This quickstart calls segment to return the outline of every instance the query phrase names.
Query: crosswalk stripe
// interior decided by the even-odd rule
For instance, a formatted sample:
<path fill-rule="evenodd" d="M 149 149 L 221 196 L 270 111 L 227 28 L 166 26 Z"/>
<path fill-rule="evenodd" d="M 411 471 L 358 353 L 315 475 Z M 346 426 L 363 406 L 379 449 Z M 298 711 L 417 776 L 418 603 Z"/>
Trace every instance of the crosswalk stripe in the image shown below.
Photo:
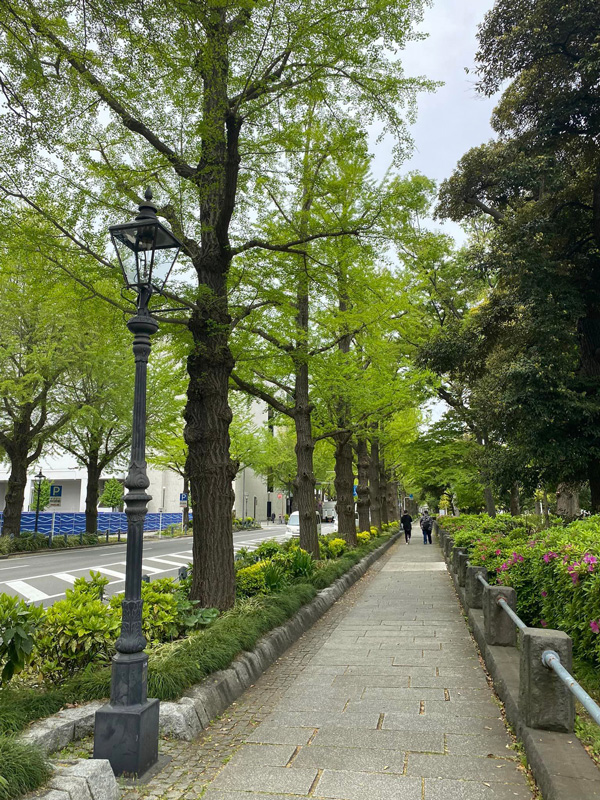
<path fill-rule="evenodd" d="M 180 562 L 176 562 L 171 560 L 166 559 L 157 557 L 149 557 L 144 560 L 150 560 L 165 564 L 179 567 L 180 566 L 181 566 Z"/>
<path fill-rule="evenodd" d="M 54 577 L 64 581 L 72 585 L 73 584 L 75 583 L 76 577 L 68 573 L 57 573 L 52 576 Z"/>
<path fill-rule="evenodd" d="M 168 555 L 170 559 L 171 558 L 181 559 L 183 561 L 181 562 L 189 563 L 190 560 L 189 555 L 180 554 L 174 553 L 169 553 Z"/>
<path fill-rule="evenodd" d="M 17 580 L 6 582 L 6 585 L 23 595 L 27 600 L 32 602 L 44 600 L 48 598 L 48 595 L 32 586 L 24 581 Z"/>
<path fill-rule="evenodd" d="M 91 571 L 97 571 L 104 574 L 124 580 L 126 576 L 124 573 L 113 570 L 103 567 L 96 567 L 91 569 Z"/>
<path fill-rule="evenodd" d="M 156 567 L 150 566 L 145 563 L 142 563 L 142 570 L 146 572 L 151 574 L 155 574 L 160 573 L 166 571 L 165 569 L 160 569 Z"/>

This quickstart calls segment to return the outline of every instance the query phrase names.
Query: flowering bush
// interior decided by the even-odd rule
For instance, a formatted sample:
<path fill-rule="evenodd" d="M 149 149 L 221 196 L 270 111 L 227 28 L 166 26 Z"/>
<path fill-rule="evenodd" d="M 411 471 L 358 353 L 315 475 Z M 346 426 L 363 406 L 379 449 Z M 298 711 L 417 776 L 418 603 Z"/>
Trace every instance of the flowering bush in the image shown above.
<path fill-rule="evenodd" d="M 600 666 L 600 514 L 565 526 L 555 519 L 551 519 L 551 526 L 545 530 L 541 517 L 512 517 L 502 515 L 494 519 L 485 516 L 465 516 L 442 521 L 444 529 L 452 532 L 455 545 L 469 548 L 471 564 L 486 566 L 489 574 L 489 581 L 513 587 L 517 594 L 517 612 L 528 625 L 561 629 L 572 637 L 575 657 L 593 663 L 596 668 Z"/>

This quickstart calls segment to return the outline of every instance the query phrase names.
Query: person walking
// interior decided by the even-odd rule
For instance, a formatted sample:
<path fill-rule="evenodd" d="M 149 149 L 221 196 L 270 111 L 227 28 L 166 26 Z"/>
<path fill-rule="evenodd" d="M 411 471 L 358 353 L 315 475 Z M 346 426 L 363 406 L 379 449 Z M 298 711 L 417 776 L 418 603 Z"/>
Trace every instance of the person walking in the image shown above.
<path fill-rule="evenodd" d="M 406 509 L 405 509 L 401 517 L 400 522 L 404 532 L 406 545 L 410 543 L 412 526 L 412 518 Z"/>
<path fill-rule="evenodd" d="M 426 510 L 420 520 L 420 526 L 422 530 L 423 536 L 423 544 L 432 544 L 432 535 L 433 519 L 429 515 Z"/>

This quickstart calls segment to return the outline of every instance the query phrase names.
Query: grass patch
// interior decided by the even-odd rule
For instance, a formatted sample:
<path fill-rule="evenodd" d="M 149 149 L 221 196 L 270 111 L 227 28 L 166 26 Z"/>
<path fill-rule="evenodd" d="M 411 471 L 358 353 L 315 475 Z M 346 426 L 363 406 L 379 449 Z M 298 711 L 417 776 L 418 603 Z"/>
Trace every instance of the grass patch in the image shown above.
<path fill-rule="evenodd" d="M 32 746 L 18 741 L 8 736 L 0 735 L 0 800 L 10 800 L 35 789 L 48 779 L 50 775 L 50 769 L 44 757 L 39 750 Z"/>

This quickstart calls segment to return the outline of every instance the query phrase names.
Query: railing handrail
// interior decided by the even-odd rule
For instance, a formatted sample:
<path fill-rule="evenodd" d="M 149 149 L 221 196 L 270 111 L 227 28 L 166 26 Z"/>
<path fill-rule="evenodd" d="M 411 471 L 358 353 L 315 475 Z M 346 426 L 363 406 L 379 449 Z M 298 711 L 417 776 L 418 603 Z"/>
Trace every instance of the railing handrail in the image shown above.
<path fill-rule="evenodd" d="M 489 589 L 490 585 L 485 578 L 484 578 L 482 573 L 478 573 L 476 577 L 477 577 L 477 580 L 485 587 Z"/>
<path fill-rule="evenodd" d="M 497 600 L 498 605 L 503 609 L 519 629 L 522 630 L 526 629 L 528 627 L 508 604 L 505 598 L 499 597 Z"/>
<path fill-rule="evenodd" d="M 568 689 L 583 706 L 593 720 L 600 726 L 600 707 L 561 663 L 559 655 L 553 650 L 548 649 L 543 652 L 541 658 L 542 664 L 548 669 L 552 670 Z M 510 606 L 504 597 L 497 597 L 497 604 L 506 612 L 509 617 L 520 630 L 525 630 L 529 628 Z M 481 572 L 476 575 L 477 580 L 486 588 L 492 588 Z"/>
<path fill-rule="evenodd" d="M 562 664 L 559 656 L 555 651 L 549 650 L 545 650 L 542 654 L 542 664 L 553 671 L 583 706 L 597 724 L 600 725 L 600 708 L 593 699 L 581 686 Z"/>

